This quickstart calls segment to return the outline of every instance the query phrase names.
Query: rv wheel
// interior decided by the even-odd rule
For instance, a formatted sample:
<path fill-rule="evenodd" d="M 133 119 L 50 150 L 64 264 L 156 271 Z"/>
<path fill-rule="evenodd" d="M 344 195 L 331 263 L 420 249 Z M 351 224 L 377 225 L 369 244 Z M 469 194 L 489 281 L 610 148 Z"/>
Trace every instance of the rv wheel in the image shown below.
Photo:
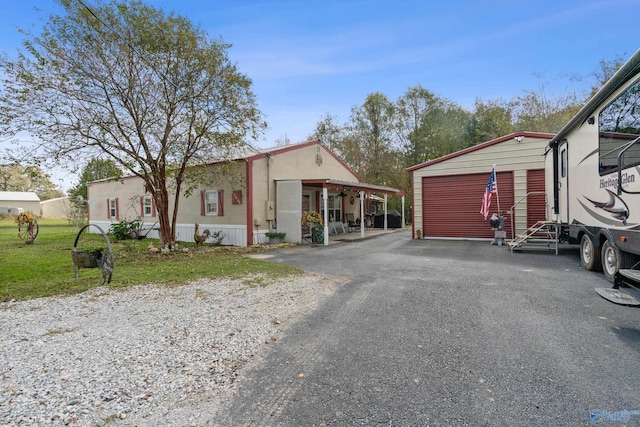
<path fill-rule="evenodd" d="M 582 237 L 580 251 L 581 263 L 583 267 L 587 270 L 592 271 L 598 270 L 601 266 L 600 265 L 600 255 L 599 251 L 597 251 L 593 242 L 587 234 L 584 234 Z"/>
<path fill-rule="evenodd" d="M 614 276 L 616 272 L 620 269 L 620 265 L 621 257 L 620 252 L 616 247 L 615 249 L 607 239 L 603 245 L 601 254 L 602 266 L 604 274 L 607 280 L 614 283 Z"/>

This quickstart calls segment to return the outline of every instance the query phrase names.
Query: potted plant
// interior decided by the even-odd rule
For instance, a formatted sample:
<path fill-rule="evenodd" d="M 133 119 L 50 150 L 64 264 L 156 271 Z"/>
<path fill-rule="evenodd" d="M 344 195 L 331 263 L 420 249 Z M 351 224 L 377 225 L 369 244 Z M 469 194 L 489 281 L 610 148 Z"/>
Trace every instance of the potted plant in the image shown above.
<path fill-rule="evenodd" d="M 279 232 L 276 230 L 271 230 L 265 233 L 265 234 L 268 239 L 269 237 L 269 243 L 274 244 L 278 244 L 283 242 L 286 235 L 286 233 L 284 232 Z"/>
<path fill-rule="evenodd" d="M 322 217 L 319 213 L 314 211 L 311 211 L 306 213 L 302 216 L 301 221 L 304 224 L 308 224 L 311 232 L 312 242 L 320 244 L 324 242 L 324 236 L 322 226 L 323 222 Z"/>

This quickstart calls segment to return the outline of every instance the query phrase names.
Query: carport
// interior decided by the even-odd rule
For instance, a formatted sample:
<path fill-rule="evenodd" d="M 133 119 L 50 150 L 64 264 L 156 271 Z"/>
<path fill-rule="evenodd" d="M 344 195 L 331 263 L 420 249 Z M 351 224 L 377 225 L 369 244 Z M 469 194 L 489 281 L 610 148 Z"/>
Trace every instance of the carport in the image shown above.
<path fill-rule="evenodd" d="M 355 201 L 356 197 L 359 201 L 360 207 L 359 211 L 360 237 L 365 238 L 366 221 L 365 214 L 366 203 L 378 195 L 382 195 L 383 202 L 384 222 L 383 230 L 387 232 L 387 204 L 389 195 L 401 196 L 402 216 L 401 228 L 405 224 L 404 210 L 405 198 L 404 191 L 395 188 L 371 184 L 351 182 L 332 179 L 313 179 L 309 180 L 302 180 L 302 186 L 322 188 L 322 196 L 324 209 L 323 218 L 329 218 L 328 209 L 328 194 L 329 190 L 340 191 L 343 200 Z M 329 226 L 328 221 L 324 220 L 324 245 L 329 245 Z M 339 220 L 344 221 L 344 217 Z"/>

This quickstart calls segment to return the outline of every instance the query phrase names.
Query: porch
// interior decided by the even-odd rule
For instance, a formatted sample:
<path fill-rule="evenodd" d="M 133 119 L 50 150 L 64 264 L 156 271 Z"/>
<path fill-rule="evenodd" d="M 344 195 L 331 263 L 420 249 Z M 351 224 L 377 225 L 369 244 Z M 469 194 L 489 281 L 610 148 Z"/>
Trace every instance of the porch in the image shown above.
<path fill-rule="evenodd" d="M 349 241 L 358 240 L 392 229 L 402 229 L 404 222 L 404 192 L 394 188 L 368 184 L 325 179 L 315 180 L 276 180 L 276 188 L 278 229 L 287 233 L 287 242 L 312 244 L 310 225 L 316 221 L 300 225 L 300 218 L 310 212 L 317 214 L 325 225 L 319 231 L 321 235 L 312 241 L 323 241 L 325 245 L 338 241 Z M 399 211 L 388 211 L 386 198 L 390 195 L 401 197 Z M 378 192 L 382 197 L 373 194 Z"/>

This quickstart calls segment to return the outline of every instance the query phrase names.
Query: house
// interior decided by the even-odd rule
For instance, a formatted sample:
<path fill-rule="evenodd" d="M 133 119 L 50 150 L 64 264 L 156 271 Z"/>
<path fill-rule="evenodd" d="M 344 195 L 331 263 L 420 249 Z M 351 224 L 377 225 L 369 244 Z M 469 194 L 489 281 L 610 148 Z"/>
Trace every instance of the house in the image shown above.
<path fill-rule="evenodd" d="M 36 215 L 40 215 L 40 200 L 35 192 L 24 192 L 0 191 L 0 214 L 18 214 L 20 211 L 29 212 Z"/>
<path fill-rule="evenodd" d="M 199 187 L 189 195 L 181 194 L 176 229 L 176 241 L 192 242 L 196 223 L 201 232 L 205 229 L 223 236 L 222 245 L 245 246 L 268 242 L 265 233 L 272 229 L 286 233 L 285 241 L 299 243 L 309 234 L 308 224 L 301 224 L 302 214 L 311 211 L 321 212 L 322 217 L 342 223 L 346 221 L 347 213 L 363 219 L 367 207 L 365 203 L 369 194 L 404 196 L 398 189 L 372 184 L 361 183 L 354 171 L 320 141 L 315 140 L 255 152 L 235 159 L 230 163 L 216 163 L 204 166 L 209 183 Z M 140 177 L 129 176 L 113 180 L 100 180 L 88 184 L 89 222 L 108 230 L 112 222 L 141 218 L 144 230 L 151 230 L 148 237 L 158 237 L 155 201 L 145 190 Z M 329 234 L 329 224 L 325 221 L 324 234 Z"/>
<path fill-rule="evenodd" d="M 545 196 L 545 151 L 554 134 L 527 132 L 517 132 L 408 168 L 413 192 L 412 218 L 413 236 L 419 238 L 491 239 L 495 236 L 488 222 L 480 213 L 484 193 L 492 169 L 495 164 L 498 196 L 493 195 L 489 215 L 500 210 L 504 213 L 507 239 L 546 217 L 545 207 L 548 202 Z"/>

